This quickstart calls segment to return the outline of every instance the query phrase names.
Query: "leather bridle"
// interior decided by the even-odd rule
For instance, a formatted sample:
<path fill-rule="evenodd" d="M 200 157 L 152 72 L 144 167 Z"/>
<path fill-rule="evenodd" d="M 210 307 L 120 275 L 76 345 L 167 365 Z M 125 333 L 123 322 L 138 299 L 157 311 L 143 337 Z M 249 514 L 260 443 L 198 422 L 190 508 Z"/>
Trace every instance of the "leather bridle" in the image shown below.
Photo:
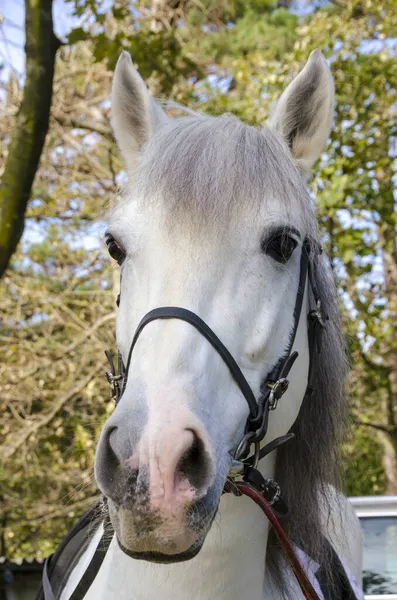
<path fill-rule="evenodd" d="M 259 460 L 294 437 L 291 432 L 277 438 L 262 447 L 261 444 L 267 433 L 270 411 L 276 409 L 279 401 L 289 387 L 288 375 L 298 356 L 298 352 L 292 350 L 296 336 L 302 309 L 307 280 L 316 306 L 308 311 L 309 374 L 304 399 L 311 395 L 314 389 L 314 377 L 316 356 L 321 346 L 321 336 L 327 317 L 323 313 L 313 274 L 315 261 L 310 260 L 310 253 L 322 254 L 322 247 L 314 240 L 306 236 L 302 246 L 299 280 L 293 315 L 293 326 L 288 347 L 271 372 L 265 376 L 257 398 L 233 356 L 213 331 L 198 315 L 184 308 L 169 306 L 160 307 L 150 311 L 141 320 L 133 336 L 125 366 L 119 351 L 118 355 L 118 374 L 116 372 L 112 358 L 108 350 L 106 353 L 111 369 L 106 375 L 111 388 L 112 396 L 118 404 L 126 388 L 133 350 L 144 328 L 150 323 L 159 319 L 179 319 L 192 325 L 213 347 L 222 359 L 247 402 L 249 411 L 244 434 L 232 457 L 230 470 L 224 493 L 231 492 L 237 495 L 247 495 L 259 504 L 271 523 L 304 595 L 308 600 L 317 600 L 318 597 L 297 558 L 292 547 L 274 513 L 284 517 L 288 510 L 282 499 L 279 485 L 272 478 L 264 478 L 257 468 Z M 120 300 L 120 294 L 117 300 L 118 305 Z"/>
<path fill-rule="evenodd" d="M 185 321 L 197 329 L 202 336 L 212 345 L 222 359 L 247 402 L 249 410 L 244 436 L 234 452 L 231 470 L 232 475 L 241 474 L 242 465 L 256 466 L 259 460 L 294 436 L 290 433 L 276 439 L 260 449 L 260 445 L 267 432 L 270 411 L 276 409 L 278 402 L 289 387 L 288 375 L 298 356 L 298 352 L 292 351 L 300 319 L 307 278 L 316 306 L 308 312 L 309 370 L 308 382 L 305 397 L 313 392 L 313 367 L 320 344 L 320 337 L 326 318 L 323 314 L 320 299 L 316 288 L 312 271 L 313 267 L 310 261 L 310 252 L 322 253 L 322 248 L 318 243 L 306 236 L 302 246 L 298 287 L 293 316 L 294 321 L 288 348 L 271 372 L 266 375 L 260 388 L 259 398 L 257 399 L 236 361 L 228 350 L 211 328 L 196 314 L 184 308 L 169 306 L 160 307 L 150 311 L 142 318 L 134 334 L 130 347 L 126 365 L 124 365 L 120 352 L 118 354 L 118 372 L 117 374 L 110 353 L 105 351 L 112 370 L 105 374 L 111 387 L 112 398 L 119 402 L 126 388 L 133 350 L 144 328 L 150 323 L 159 319 L 177 319 Z M 254 453 L 250 455 L 251 446 L 254 446 Z M 120 295 L 117 301 L 119 305 Z"/>

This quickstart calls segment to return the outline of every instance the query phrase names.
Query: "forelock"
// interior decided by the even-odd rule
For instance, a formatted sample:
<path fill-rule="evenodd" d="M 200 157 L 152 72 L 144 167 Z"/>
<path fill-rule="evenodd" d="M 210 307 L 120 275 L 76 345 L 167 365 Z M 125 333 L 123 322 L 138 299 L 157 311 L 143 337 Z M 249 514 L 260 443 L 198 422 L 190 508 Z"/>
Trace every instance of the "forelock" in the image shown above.
<path fill-rule="evenodd" d="M 269 197 L 274 198 L 289 210 L 296 202 L 304 221 L 312 219 L 309 199 L 304 179 L 294 165 L 287 146 L 271 131 L 246 125 L 233 116 L 214 117 L 202 116 L 190 116 L 174 120 L 159 130 L 149 142 L 144 150 L 141 163 L 136 172 L 134 187 L 144 202 L 163 201 L 168 213 L 178 218 L 186 216 L 200 222 L 209 220 L 213 222 L 230 216 L 238 210 L 246 210 L 250 207 L 258 207 Z"/>

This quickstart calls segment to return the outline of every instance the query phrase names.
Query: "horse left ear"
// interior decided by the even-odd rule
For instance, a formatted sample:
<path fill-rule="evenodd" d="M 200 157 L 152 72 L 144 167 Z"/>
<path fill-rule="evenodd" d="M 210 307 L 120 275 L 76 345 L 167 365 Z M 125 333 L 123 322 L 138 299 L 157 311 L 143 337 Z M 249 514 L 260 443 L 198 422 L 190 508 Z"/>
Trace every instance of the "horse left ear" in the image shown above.
<path fill-rule="evenodd" d="M 162 110 L 151 97 L 143 80 L 132 64 L 131 56 L 124 50 L 119 58 L 114 74 L 112 86 L 112 126 L 119 147 L 129 171 L 133 173 L 140 159 L 141 150 L 158 128 L 167 122 L 168 118 Z"/>
<path fill-rule="evenodd" d="M 303 171 L 309 171 L 319 156 L 330 133 L 334 107 L 334 88 L 332 76 L 324 56 L 318 49 L 311 53 L 307 63 L 298 76 L 291 82 L 278 101 L 274 115 L 270 118 L 269 127 L 281 135 L 288 144 L 297 165 Z"/>

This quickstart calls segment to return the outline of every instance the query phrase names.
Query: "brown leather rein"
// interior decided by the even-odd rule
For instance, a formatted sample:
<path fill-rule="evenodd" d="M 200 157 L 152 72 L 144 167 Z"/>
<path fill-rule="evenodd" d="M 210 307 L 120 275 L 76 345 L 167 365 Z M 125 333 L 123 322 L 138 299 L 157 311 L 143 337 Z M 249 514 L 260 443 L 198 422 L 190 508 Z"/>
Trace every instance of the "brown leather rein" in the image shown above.
<path fill-rule="evenodd" d="M 261 509 L 269 521 L 282 548 L 285 556 L 296 578 L 303 595 L 306 600 L 321 600 L 310 581 L 302 565 L 299 560 L 291 543 L 285 533 L 272 508 L 262 493 L 255 487 L 251 484 L 243 481 L 236 481 L 229 491 L 237 496 L 244 495 L 252 499 Z"/>

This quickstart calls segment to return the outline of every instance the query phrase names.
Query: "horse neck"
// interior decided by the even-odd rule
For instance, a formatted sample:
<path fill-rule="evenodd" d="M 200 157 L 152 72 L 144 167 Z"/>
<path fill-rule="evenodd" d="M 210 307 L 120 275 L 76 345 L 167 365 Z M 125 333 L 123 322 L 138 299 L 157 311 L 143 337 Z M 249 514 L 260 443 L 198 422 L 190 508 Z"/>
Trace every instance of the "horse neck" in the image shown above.
<path fill-rule="evenodd" d="M 269 598 L 264 595 L 264 586 L 266 551 L 269 527 L 268 522 L 259 508 L 247 497 L 236 497 L 231 494 L 224 494 L 221 499 L 218 514 L 199 554 L 189 562 L 164 565 L 131 559 L 120 550 L 114 538 L 112 542 L 98 577 L 87 596 L 87 600 L 113 600 L 118 597 L 127 600 L 185 600 L 192 597 L 202 600 L 242 600 L 260 600 Z M 272 476 L 274 471 L 274 456 L 265 458 L 261 463 L 261 471 L 265 477 Z"/>

